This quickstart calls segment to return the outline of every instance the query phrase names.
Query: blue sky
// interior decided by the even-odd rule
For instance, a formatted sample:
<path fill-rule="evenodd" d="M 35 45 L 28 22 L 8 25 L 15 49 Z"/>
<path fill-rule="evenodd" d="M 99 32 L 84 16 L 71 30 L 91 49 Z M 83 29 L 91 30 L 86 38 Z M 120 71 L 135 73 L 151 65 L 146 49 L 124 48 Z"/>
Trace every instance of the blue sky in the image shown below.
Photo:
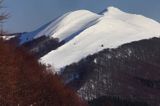
<path fill-rule="evenodd" d="M 141 14 L 150 18 L 152 18 L 160 22 L 160 0 L 4 0 L 4 5 L 6 8 L 6 12 L 7 10 L 10 14 L 10 18 L 6 21 L 5 25 L 5 29 L 9 32 L 18 32 L 31 31 L 50 21 L 59 16 L 67 12 L 76 10 L 81 9 L 86 9 L 97 13 L 103 10 L 109 6 L 114 6 L 119 8 L 124 11 L 132 13 Z"/>

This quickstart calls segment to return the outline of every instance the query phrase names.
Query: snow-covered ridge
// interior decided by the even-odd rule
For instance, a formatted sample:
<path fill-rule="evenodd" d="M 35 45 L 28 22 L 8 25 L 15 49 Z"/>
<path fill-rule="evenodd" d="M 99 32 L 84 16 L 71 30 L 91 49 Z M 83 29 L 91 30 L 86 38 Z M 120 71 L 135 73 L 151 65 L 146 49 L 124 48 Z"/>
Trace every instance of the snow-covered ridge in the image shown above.
<path fill-rule="evenodd" d="M 72 17 L 72 21 L 67 21 L 67 18 L 66 20 L 67 22 L 64 21 L 62 25 L 58 25 L 62 27 L 55 27 L 58 29 L 53 31 L 52 36 L 59 37 L 61 40 L 66 38 L 66 37 L 70 36 L 71 32 L 73 32 L 78 29 L 83 27 L 84 28 L 86 24 L 91 22 L 96 21 L 96 23 L 89 26 L 84 29 L 68 42 L 63 45 L 57 49 L 52 51 L 40 59 L 41 62 L 45 64 L 49 64 L 55 68 L 57 70 L 58 70 L 66 66 L 79 61 L 89 55 L 92 54 L 96 53 L 107 48 L 115 48 L 123 44 L 144 39 L 148 39 L 154 37 L 159 37 L 160 33 L 160 24 L 157 22 L 153 20 L 140 15 L 126 13 L 118 9 L 113 7 L 109 7 L 107 11 L 100 15 L 86 11 L 84 16 L 88 17 L 90 18 L 85 18 L 77 16 L 78 20 L 82 20 L 82 21 L 75 22 L 71 22 L 77 20 L 77 18 L 73 18 Z M 71 26 L 67 27 L 67 26 L 71 23 Z M 75 13 L 73 16 L 74 17 Z M 91 15 L 86 15 L 89 14 Z M 76 29 L 71 29 L 74 28 Z"/>
<path fill-rule="evenodd" d="M 90 26 L 94 21 L 101 17 L 100 15 L 94 13 L 87 10 L 77 10 L 79 11 L 70 12 L 63 15 L 54 21 L 47 24 L 43 26 L 37 30 L 29 33 L 27 33 L 20 38 L 21 40 L 21 44 L 25 43 L 34 39 L 36 39 L 42 36 L 46 36 L 54 38 L 58 38 L 60 41 L 67 40 L 70 38 L 72 38 L 78 33 Z"/>

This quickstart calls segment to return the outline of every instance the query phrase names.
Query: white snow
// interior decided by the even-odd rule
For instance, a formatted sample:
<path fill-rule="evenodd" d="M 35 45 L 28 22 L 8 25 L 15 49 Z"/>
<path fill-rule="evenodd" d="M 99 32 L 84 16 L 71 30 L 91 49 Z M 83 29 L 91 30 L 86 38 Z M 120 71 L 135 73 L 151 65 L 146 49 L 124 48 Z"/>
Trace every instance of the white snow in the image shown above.
<path fill-rule="evenodd" d="M 43 28 L 38 29 L 36 32 L 27 33 L 27 35 L 23 35 L 23 37 L 21 43 L 22 44 L 26 42 L 30 41 L 34 39 L 36 39 L 42 36 L 46 36 L 54 38 L 59 38 L 60 41 L 64 40 L 68 40 L 72 38 L 78 33 L 79 33 L 86 28 L 94 24 L 95 20 L 99 18 L 101 16 L 99 15 L 86 10 L 80 10 L 76 11 L 67 13 L 60 17 L 56 20 L 52 22 L 47 26 Z"/>
<path fill-rule="evenodd" d="M 79 61 L 87 56 L 98 52 L 105 49 L 106 48 L 115 48 L 123 44 L 144 39 L 148 39 L 154 37 L 159 37 L 160 33 L 160 24 L 157 22 L 153 20 L 140 15 L 125 13 L 118 9 L 113 7 L 108 7 L 108 11 L 104 12 L 104 14 L 100 16 L 98 20 L 96 20 L 97 23 L 88 27 L 77 35 L 72 39 L 57 49 L 52 51 L 40 59 L 41 62 L 45 64 L 49 64 L 55 68 L 57 70 L 59 70 L 64 67 L 73 63 L 75 63 Z M 86 20 L 87 21 L 88 23 L 90 19 L 95 20 L 94 16 L 98 17 L 99 16 L 94 14 L 93 16 L 92 18 L 88 18 L 83 19 L 83 17 L 77 16 L 76 15 L 77 19 L 73 18 L 71 20 L 67 19 L 63 22 L 61 23 L 60 27 L 61 28 L 57 27 L 57 30 L 53 30 L 55 31 L 53 35 L 57 37 L 59 36 L 60 40 L 65 38 L 74 32 L 81 28 L 82 26 L 85 27 Z M 84 16 L 88 16 L 89 15 L 86 15 L 91 13 L 87 11 Z M 83 21 L 73 22 L 78 19 L 79 20 L 85 20 L 85 22 Z M 92 16 L 90 14 L 89 17 Z M 72 26 L 67 26 L 70 25 Z M 74 17 L 74 13 L 73 16 Z"/>
<path fill-rule="evenodd" d="M 14 35 L 12 36 L 0 36 L 1 39 L 2 37 L 2 39 L 7 41 L 15 37 Z"/>
<path fill-rule="evenodd" d="M 79 10 L 74 12 L 68 13 L 66 14 L 59 19 L 52 23 L 44 30 L 39 33 L 35 38 L 43 35 L 50 36 L 54 38 L 59 38 L 60 41 L 64 40 L 68 37 L 73 35 L 73 34 L 77 33 L 82 30 L 89 26 L 92 22 L 93 21 L 94 21 L 100 17 L 100 15 L 96 14 L 86 10 Z"/>
<path fill-rule="evenodd" d="M 97 59 L 95 57 L 94 62 L 96 65 L 97 63 Z"/>

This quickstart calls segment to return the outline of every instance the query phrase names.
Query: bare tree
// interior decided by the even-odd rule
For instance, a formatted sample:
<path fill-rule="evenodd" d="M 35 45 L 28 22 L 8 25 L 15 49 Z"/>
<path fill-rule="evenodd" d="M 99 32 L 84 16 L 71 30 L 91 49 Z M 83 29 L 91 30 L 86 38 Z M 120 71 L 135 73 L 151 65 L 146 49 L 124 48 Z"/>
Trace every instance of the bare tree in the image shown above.
<path fill-rule="evenodd" d="M 8 19 L 9 14 L 5 11 L 4 12 L 3 1 L 5 0 L 0 0 L 0 36 L 3 36 L 5 33 L 3 29 L 3 23 L 4 23 L 6 19 Z"/>

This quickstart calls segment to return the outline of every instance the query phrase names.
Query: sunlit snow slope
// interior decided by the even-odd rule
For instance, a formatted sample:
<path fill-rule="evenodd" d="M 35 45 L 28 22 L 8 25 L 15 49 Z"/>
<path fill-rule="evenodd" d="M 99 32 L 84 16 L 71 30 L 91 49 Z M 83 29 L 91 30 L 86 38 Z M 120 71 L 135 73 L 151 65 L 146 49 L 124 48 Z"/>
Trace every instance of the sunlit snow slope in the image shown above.
<path fill-rule="evenodd" d="M 67 40 L 67 41 L 74 37 L 74 36 L 82 31 L 86 28 L 94 24 L 95 24 L 96 20 L 100 17 L 102 17 L 99 15 L 86 10 L 80 10 L 76 11 L 67 13 L 53 21 L 43 26 L 37 30 L 29 33 L 24 34 L 20 39 L 21 42 L 20 43 L 22 44 L 30 41 L 34 39 L 38 38 L 42 36 L 47 36 L 53 38 L 58 38 L 60 41 Z"/>
<path fill-rule="evenodd" d="M 105 12 L 100 16 L 84 10 L 85 16 L 82 15 L 82 17 L 77 16 L 76 12 L 75 12 L 71 13 L 73 18 L 64 20 L 60 26 L 61 27 L 56 27 L 57 30 L 52 31 L 53 36 L 60 37 L 58 38 L 63 39 L 65 38 L 80 28 L 85 27 L 86 23 L 93 22 L 93 20 L 96 20 L 95 24 L 91 25 L 81 32 L 68 42 L 63 45 L 57 49 L 52 51 L 40 59 L 41 62 L 45 64 L 49 64 L 54 67 L 57 71 L 62 68 L 66 66 L 79 61 L 89 55 L 92 54 L 96 53 L 104 49 L 109 48 L 115 48 L 123 44 L 138 40 L 147 39 L 154 37 L 159 37 L 160 33 L 160 24 L 157 22 L 153 20 L 140 15 L 125 13 L 118 9 L 113 7 L 109 7 L 107 11 Z M 78 19 L 79 20 L 84 20 L 86 21 L 82 21 L 74 22 Z M 88 18 L 83 18 L 86 16 L 90 17 Z M 70 26 L 68 28 L 68 25 L 72 25 Z M 77 12 L 81 12 L 82 11 L 77 11 Z M 99 17 L 98 19 L 97 21 L 97 17 Z M 51 26 L 48 27 L 52 27 L 52 24 Z M 54 25 L 53 30 L 55 27 Z M 75 28 L 77 29 L 72 29 Z"/>

